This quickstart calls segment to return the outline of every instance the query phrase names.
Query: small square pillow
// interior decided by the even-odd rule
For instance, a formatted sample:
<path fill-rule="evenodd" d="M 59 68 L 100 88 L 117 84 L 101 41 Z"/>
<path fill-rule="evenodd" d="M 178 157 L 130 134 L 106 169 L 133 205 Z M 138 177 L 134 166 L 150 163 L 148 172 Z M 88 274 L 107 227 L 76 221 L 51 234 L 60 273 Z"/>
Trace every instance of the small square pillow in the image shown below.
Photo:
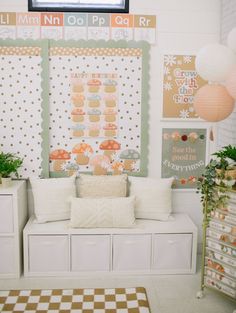
<path fill-rule="evenodd" d="M 130 227 L 134 226 L 135 222 L 134 208 L 135 198 L 133 197 L 121 197 L 117 198 L 71 198 L 71 217 L 70 226 L 73 227 L 87 228 L 110 227 Z"/>
<path fill-rule="evenodd" d="M 70 202 L 69 202 L 71 195 L 72 197 L 76 196 L 75 177 L 76 176 L 72 176 L 68 178 L 52 178 L 46 179 L 30 178 L 32 189 L 34 201 L 34 210 L 37 222 L 42 223 L 51 221 L 64 220 L 70 218 Z"/>
<path fill-rule="evenodd" d="M 129 177 L 130 185 L 130 196 L 136 196 L 135 207 L 135 218 L 152 219 L 164 221 L 168 219 L 172 210 L 172 191 L 171 186 L 173 182 L 173 178 L 165 178 L 157 179 L 138 177 Z"/>
<path fill-rule="evenodd" d="M 110 176 L 108 175 L 91 175 L 81 174 L 77 180 L 77 193 L 79 197 L 84 198 L 89 198 L 100 197 L 98 198 L 107 197 L 126 197 L 127 193 L 127 174 Z"/>

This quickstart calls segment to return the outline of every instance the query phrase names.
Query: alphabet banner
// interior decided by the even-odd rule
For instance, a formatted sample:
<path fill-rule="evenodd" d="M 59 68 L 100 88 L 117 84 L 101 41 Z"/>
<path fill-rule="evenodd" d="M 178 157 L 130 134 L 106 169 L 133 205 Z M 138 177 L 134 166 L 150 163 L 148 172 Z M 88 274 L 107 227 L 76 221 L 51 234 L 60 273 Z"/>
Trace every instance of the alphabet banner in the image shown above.
<path fill-rule="evenodd" d="M 87 40 L 124 40 L 128 41 L 133 40 L 144 40 L 152 44 L 156 44 L 156 15 L 150 15 L 117 14 L 101 13 L 85 13 L 41 12 L 0 12 L 0 38 L 4 39 L 8 38 L 13 39 L 19 38 L 24 39 L 31 39 L 78 40 L 82 39 Z"/>
<path fill-rule="evenodd" d="M 194 96 L 199 88 L 208 83 L 202 79 L 197 73 L 195 69 L 195 56 L 189 55 L 165 55 L 164 57 L 163 98 L 163 118 L 194 119 L 198 119 L 198 116 L 194 110 L 193 105 Z"/>
<path fill-rule="evenodd" d="M 196 184 L 198 179 L 202 174 L 204 170 L 205 165 L 206 153 L 206 129 L 184 129 L 168 128 L 164 128 L 162 134 L 162 178 L 175 177 L 175 182 L 174 187 L 179 189 L 190 188 L 196 188 Z"/>

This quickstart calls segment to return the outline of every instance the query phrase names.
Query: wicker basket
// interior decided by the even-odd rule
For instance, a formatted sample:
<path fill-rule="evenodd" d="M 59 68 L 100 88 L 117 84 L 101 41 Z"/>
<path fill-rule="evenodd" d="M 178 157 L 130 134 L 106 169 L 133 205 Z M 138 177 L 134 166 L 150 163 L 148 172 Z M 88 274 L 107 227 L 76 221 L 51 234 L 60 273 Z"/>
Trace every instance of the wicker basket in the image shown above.
<path fill-rule="evenodd" d="M 232 179 L 236 179 L 236 169 L 231 169 L 233 170 L 225 170 L 224 174 L 226 178 L 227 177 L 231 177 Z M 219 174 L 221 174 L 222 170 L 220 169 L 216 169 L 216 172 Z"/>

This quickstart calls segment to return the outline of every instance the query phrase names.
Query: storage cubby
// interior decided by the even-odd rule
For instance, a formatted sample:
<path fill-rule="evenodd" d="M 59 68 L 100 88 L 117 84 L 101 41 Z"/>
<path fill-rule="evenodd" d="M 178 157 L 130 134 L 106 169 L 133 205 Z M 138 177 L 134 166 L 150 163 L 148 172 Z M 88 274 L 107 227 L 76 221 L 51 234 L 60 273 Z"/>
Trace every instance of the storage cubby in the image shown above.
<path fill-rule="evenodd" d="M 27 219 L 27 210 L 26 181 L 12 181 L 12 186 L 7 188 L 3 188 L 0 184 L 0 278 L 16 278 L 20 277 L 22 270 L 22 262 L 23 264 L 22 255 L 23 254 L 22 247 L 22 239 L 23 227 L 25 226 Z"/>
<path fill-rule="evenodd" d="M 173 274 L 194 273 L 196 269 L 197 235 L 197 228 L 191 220 L 186 214 L 174 214 L 170 220 L 165 222 L 150 220 L 137 220 L 135 228 L 69 228 L 69 221 L 62 221 L 39 224 L 35 222 L 34 217 L 31 217 L 24 230 L 24 260 L 25 276 L 31 277 L 36 276 L 70 276 L 79 275 L 86 272 L 95 273 L 104 273 L 109 274 L 114 273 L 125 274 L 129 273 L 136 274 L 140 273 L 145 274 Z"/>

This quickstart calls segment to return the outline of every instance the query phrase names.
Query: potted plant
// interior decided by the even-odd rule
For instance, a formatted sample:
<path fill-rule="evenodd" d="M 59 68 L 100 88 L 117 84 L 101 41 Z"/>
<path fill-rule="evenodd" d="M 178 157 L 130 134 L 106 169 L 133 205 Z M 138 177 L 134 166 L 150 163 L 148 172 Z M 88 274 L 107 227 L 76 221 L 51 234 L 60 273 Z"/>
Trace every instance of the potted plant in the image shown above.
<path fill-rule="evenodd" d="M 14 174 L 17 178 L 19 177 L 18 173 L 18 169 L 22 166 L 23 160 L 14 154 L 10 153 L 8 153 L 0 152 L 0 175 L 3 187 L 8 187 L 10 184 L 11 179 L 11 175 Z"/>
<path fill-rule="evenodd" d="M 211 159 L 205 168 L 201 178 L 200 177 L 198 181 L 197 192 L 201 194 L 201 201 L 203 205 L 203 209 L 206 214 L 207 219 L 210 215 L 210 212 L 218 208 L 223 208 L 227 204 L 228 196 L 228 191 L 230 191 L 235 183 L 236 176 L 234 176 L 236 169 L 236 147 L 229 145 L 224 147 L 220 150 L 212 154 L 217 159 Z"/>
<path fill-rule="evenodd" d="M 222 148 L 222 149 L 218 151 L 213 154 L 215 156 L 220 160 L 219 165 L 220 163 L 219 169 L 217 166 L 217 172 L 223 179 L 223 177 L 227 179 L 230 177 L 233 179 L 236 179 L 236 146 L 229 145 Z"/>

